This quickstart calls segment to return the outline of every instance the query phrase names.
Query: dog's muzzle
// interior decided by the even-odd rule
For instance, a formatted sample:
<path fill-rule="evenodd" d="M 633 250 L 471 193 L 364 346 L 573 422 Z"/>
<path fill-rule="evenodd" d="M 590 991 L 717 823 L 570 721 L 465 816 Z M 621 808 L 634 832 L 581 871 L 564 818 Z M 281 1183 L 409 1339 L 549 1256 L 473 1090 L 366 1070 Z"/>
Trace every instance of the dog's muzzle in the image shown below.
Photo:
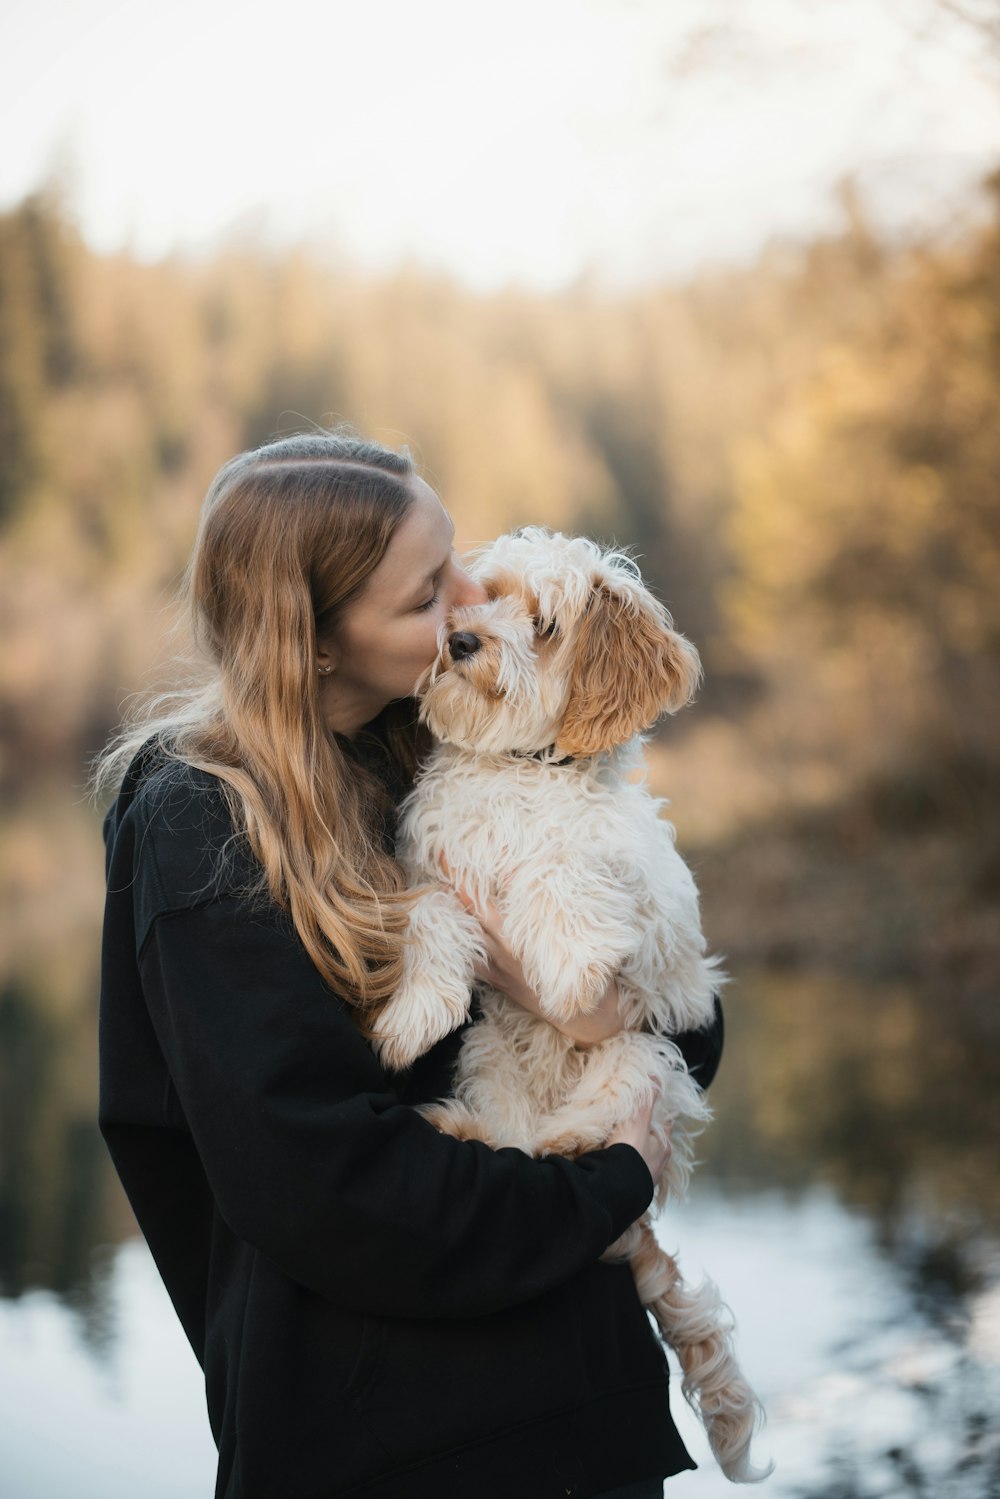
<path fill-rule="evenodd" d="M 473 655 L 481 649 L 482 643 L 478 636 L 468 631 L 458 631 L 448 637 L 448 648 L 454 662 Z"/>

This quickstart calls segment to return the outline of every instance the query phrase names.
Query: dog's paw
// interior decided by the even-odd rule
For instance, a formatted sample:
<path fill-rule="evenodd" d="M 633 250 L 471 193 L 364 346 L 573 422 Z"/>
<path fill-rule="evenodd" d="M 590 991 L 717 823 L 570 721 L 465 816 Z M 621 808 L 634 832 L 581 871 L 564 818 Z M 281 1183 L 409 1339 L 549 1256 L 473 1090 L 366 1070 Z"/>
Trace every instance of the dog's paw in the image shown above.
<path fill-rule="evenodd" d="M 426 981 L 412 977 L 402 983 L 391 1001 L 381 1012 L 372 1026 L 372 1040 L 381 1061 L 389 1070 L 400 1070 L 407 1067 L 463 1022 L 468 1016 L 471 997 L 469 990 L 451 992 L 443 987 L 435 987 Z"/>
<path fill-rule="evenodd" d="M 417 1111 L 440 1132 L 458 1140 L 476 1140 L 493 1145 L 493 1136 L 482 1119 L 478 1119 L 462 1102 L 453 1099 L 418 1106 Z"/>
<path fill-rule="evenodd" d="M 393 1033 L 380 1033 L 377 1025 L 373 1028 L 372 1043 L 383 1066 L 387 1071 L 402 1071 L 409 1067 L 422 1053 L 425 1048 L 420 1044 L 413 1043 L 412 1038 L 405 1039 Z"/>
<path fill-rule="evenodd" d="M 546 1018 L 555 1023 L 567 1023 L 578 1017 L 591 1014 L 599 1005 L 616 970 L 613 964 L 603 959 L 582 966 L 568 961 L 539 976 L 537 987 L 540 1007 Z"/>
<path fill-rule="evenodd" d="M 523 1148 L 534 1157 L 557 1155 L 571 1158 L 603 1147 L 606 1143 L 608 1128 L 606 1122 L 599 1119 L 588 1121 L 577 1116 L 570 1119 L 568 1109 L 563 1117 L 558 1114 L 547 1116 L 540 1120 L 535 1132 Z"/>

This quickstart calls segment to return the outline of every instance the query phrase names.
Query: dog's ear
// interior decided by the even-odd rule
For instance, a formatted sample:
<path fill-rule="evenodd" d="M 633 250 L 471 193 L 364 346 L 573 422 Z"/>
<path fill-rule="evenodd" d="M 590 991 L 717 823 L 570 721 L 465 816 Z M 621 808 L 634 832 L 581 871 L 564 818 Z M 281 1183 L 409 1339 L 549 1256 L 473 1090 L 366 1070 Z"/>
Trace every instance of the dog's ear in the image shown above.
<path fill-rule="evenodd" d="M 571 678 L 569 702 L 556 744 L 562 754 L 577 757 L 608 750 L 650 726 L 662 712 L 674 712 L 690 700 L 700 680 L 701 667 L 696 649 L 672 628 L 668 612 L 651 599 L 621 594 L 602 581 L 594 590 L 579 630 Z"/>

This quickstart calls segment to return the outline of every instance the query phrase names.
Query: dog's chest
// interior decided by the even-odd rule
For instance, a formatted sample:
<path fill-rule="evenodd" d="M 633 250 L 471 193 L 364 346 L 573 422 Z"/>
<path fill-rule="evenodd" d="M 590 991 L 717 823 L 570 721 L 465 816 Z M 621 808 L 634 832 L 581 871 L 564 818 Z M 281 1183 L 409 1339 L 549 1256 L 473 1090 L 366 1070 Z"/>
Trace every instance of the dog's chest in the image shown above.
<path fill-rule="evenodd" d="M 658 844 L 672 849 L 672 829 L 657 818 L 656 804 L 645 791 L 608 771 L 602 775 L 531 760 L 504 764 L 462 756 L 444 746 L 435 753 L 402 809 L 398 854 L 405 865 L 421 877 L 439 878 L 442 854 L 453 871 L 471 869 L 498 877 L 543 853 L 548 857 L 571 856 L 583 849 L 612 863 L 641 856 L 641 850 Z"/>

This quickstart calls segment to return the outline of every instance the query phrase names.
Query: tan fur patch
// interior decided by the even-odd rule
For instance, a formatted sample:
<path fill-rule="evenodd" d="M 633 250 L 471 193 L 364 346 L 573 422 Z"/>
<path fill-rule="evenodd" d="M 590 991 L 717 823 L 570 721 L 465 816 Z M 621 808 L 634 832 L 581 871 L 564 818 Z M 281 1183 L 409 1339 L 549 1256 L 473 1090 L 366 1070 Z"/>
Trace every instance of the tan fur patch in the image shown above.
<path fill-rule="evenodd" d="M 653 602 L 627 600 L 614 592 L 606 582 L 599 583 L 577 634 L 568 708 L 556 744 L 563 754 L 579 757 L 611 749 L 652 724 L 663 711 L 674 711 L 690 700 L 699 680 L 700 664 L 695 648 L 672 628 L 666 611 Z"/>

